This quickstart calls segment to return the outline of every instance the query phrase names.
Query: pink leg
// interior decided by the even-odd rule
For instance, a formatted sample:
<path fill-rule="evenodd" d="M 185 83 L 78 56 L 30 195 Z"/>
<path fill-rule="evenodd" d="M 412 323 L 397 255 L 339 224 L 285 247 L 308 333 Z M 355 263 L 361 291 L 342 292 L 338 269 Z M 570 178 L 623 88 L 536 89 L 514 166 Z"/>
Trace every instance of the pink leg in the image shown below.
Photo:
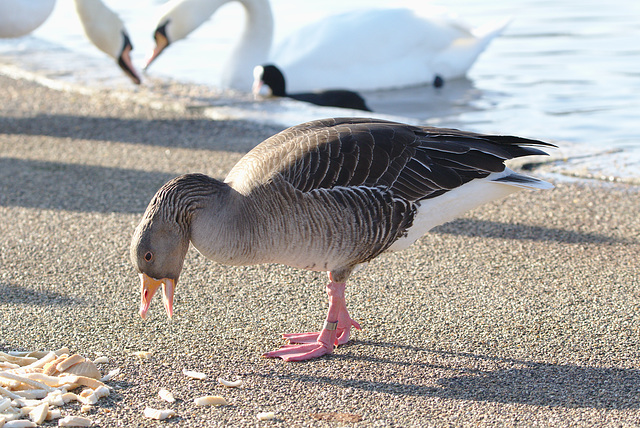
<path fill-rule="evenodd" d="M 329 296 L 329 307 L 327 317 L 322 331 L 318 333 L 286 334 L 282 336 L 290 341 L 290 343 L 297 343 L 286 345 L 277 350 L 269 352 L 263 355 L 265 357 L 279 357 L 286 361 L 300 361 L 315 358 L 333 352 L 334 344 L 343 344 L 348 341 L 351 327 L 360 328 L 359 324 L 351 319 L 347 311 L 345 297 L 344 298 L 345 283 L 337 283 L 332 281 L 327 287 L 327 292 Z"/>

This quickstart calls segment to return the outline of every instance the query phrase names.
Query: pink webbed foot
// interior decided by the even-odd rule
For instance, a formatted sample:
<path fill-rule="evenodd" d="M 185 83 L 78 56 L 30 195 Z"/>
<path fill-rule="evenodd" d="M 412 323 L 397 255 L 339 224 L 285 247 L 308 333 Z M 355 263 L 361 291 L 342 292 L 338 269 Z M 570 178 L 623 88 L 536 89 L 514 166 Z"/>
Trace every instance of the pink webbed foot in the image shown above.
<path fill-rule="evenodd" d="M 349 317 L 345 310 L 346 318 L 342 318 L 342 312 L 339 317 L 335 346 L 346 344 L 349 340 L 352 326 L 358 330 L 361 330 L 359 323 Z M 312 343 L 317 341 L 321 332 L 309 332 L 305 333 L 286 333 L 281 336 L 290 343 L 297 344 Z"/>
<path fill-rule="evenodd" d="M 346 302 L 344 296 L 345 283 L 337 283 L 332 281 L 327 287 L 327 292 L 329 296 L 329 309 L 323 330 L 319 332 L 292 334 L 284 334 L 283 337 L 290 343 L 277 350 L 266 353 L 262 356 L 273 358 L 277 357 L 287 361 L 300 361 L 315 358 L 333 352 L 334 346 L 344 344 L 349 340 L 351 327 L 360 329 L 360 325 L 355 321 L 351 319 L 346 308 Z"/>
<path fill-rule="evenodd" d="M 324 329 L 320 334 L 314 333 L 308 334 L 315 334 L 315 339 L 312 343 L 292 344 L 284 345 L 279 349 L 263 354 L 263 357 L 272 358 L 280 358 L 286 361 L 301 361 L 316 358 L 333 352 L 334 346 L 336 339 L 336 329 L 330 330 Z"/>

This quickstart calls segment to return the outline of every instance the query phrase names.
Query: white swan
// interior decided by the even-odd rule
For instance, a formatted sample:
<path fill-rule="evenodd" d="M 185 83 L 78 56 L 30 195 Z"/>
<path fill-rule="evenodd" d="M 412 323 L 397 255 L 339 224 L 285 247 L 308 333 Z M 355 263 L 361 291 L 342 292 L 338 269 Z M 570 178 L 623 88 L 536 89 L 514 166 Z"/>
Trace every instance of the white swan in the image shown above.
<path fill-rule="evenodd" d="M 102 51 L 116 60 L 120 67 L 134 83 L 140 84 L 141 80 L 131 60 L 130 53 L 133 48 L 127 31 L 121 19 L 100 0 L 75 0 L 76 9 L 86 35 L 91 42 Z"/>
<path fill-rule="evenodd" d="M 0 38 L 11 38 L 20 37 L 29 34 L 43 24 L 52 12 L 55 5 L 55 0 L 32 0 L 28 1 L 20 0 L 2 0 L 0 3 Z"/>
<path fill-rule="evenodd" d="M 267 0 L 237 0 L 245 7 L 247 17 L 240 41 L 233 52 L 222 77 L 222 86 L 243 90 L 250 90 L 253 67 L 269 61 L 282 69 L 288 77 L 287 84 L 292 92 L 341 87 L 356 90 L 372 90 L 432 83 L 437 75 L 445 80 L 464 76 L 478 56 L 492 39 L 501 32 L 507 22 L 476 29 L 472 29 L 448 16 L 426 17 L 407 9 L 372 9 L 344 13 L 326 18 L 308 25 L 295 32 L 276 48 L 271 48 L 273 33 L 273 16 Z M 164 13 L 159 20 L 155 32 L 156 46 L 145 68 L 170 44 L 184 38 L 209 18 L 220 6 L 234 0 L 172 0 L 166 4 Z"/>
<path fill-rule="evenodd" d="M 127 32 L 121 19 L 111 10 L 103 4 L 101 0 L 75 0 L 76 10 L 88 39 L 98 48 L 116 60 L 120 67 L 134 83 L 139 84 L 140 78 L 131 61 L 130 53 L 133 48 Z M 38 28 L 50 15 L 55 5 L 55 0 L 0 0 L 0 38 L 12 38 L 24 36 Z"/>

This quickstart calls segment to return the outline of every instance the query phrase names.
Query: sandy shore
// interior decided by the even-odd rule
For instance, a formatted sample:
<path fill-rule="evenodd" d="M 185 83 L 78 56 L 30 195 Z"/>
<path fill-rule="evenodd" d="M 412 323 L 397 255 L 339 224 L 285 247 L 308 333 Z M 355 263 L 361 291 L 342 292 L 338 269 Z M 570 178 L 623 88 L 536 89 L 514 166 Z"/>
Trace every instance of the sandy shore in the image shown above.
<path fill-rule="evenodd" d="M 174 320 L 167 320 L 159 298 L 154 301 L 147 321 L 138 318 L 138 278 L 127 256 L 131 233 L 153 193 L 167 180 L 181 173 L 198 171 L 221 178 L 246 151 L 279 129 L 240 121 L 212 121 L 195 109 L 182 109 L 177 102 L 138 103 L 109 93 L 89 95 L 51 90 L 33 83 L 0 76 L 3 95 L 0 109 L 0 350 L 49 350 L 64 346 L 89 357 L 105 354 L 112 360 L 103 370 L 121 367 L 122 373 L 110 384 L 115 390 L 89 414 L 97 426 L 159 426 L 141 416 L 145 406 L 166 407 L 157 397 L 159 387 L 170 388 L 179 400 L 171 406 L 179 415 L 169 426 L 346 426 L 352 422 L 317 421 L 310 415 L 346 413 L 362 419 L 355 426 L 640 426 L 640 188 L 626 185 L 559 182 L 553 191 L 519 194 L 477 210 L 428 234 L 408 251 L 379 258 L 354 277 L 347 289 L 350 312 L 364 326 L 351 342 L 328 357 L 298 364 L 260 358 L 261 354 L 280 345 L 279 333 L 314 330 L 320 327 L 326 310 L 325 275 L 280 266 L 228 267 L 210 262 L 191 249 L 177 290 Z M 196 396 L 225 395 L 231 406 L 198 409 L 191 402 Z M 219 376 L 244 379 L 241 389 L 224 389 L 214 381 Z M 196 381 L 183 377 L 182 368 L 207 372 L 212 380 Z M 259 424 L 254 416 L 261 411 L 275 411 L 276 420 Z M 141 361 L 131 354 L 142 349 L 154 352 L 151 361 Z M 77 413 L 78 407 L 68 406 L 68 413 Z"/>

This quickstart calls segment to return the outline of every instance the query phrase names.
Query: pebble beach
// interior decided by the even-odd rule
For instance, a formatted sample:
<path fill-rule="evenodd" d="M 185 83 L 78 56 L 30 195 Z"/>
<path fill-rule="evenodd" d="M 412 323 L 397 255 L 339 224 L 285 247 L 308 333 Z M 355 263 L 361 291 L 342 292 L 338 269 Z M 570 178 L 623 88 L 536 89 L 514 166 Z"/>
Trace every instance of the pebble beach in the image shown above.
<path fill-rule="evenodd" d="M 120 368 L 120 374 L 108 382 L 113 391 L 87 414 L 96 427 L 174 427 L 267 426 L 332 427 L 525 426 L 626 427 L 640 424 L 640 187 L 630 184 L 561 179 L 547 172 L 544 165 L 527 172 L 555 183 L 555 190 L 521 193 L 482 207 L 432 231 L 406 251 L 382 256 L 351 278 L 346 294 L 350 313 L 364 328 L 329 356 L 296 364 L 260 357 L 281 344 L 280 333 L 318 330 L 327 311 L 326 275 L 277 265 L 232 267 L 215 264 L 190 248 L 176 292 L 174 319 L 167 319 L 160 298 L 155 298 L 146 321 L 138 317 L 139 279 L 129 259 L 130 236 L 154 192 L 169 179 L 186 172 L 201 172 L 220 179 L 252 147 L 283 128 L 204 114 L 189 88 L 176 85 L 162 94 L 54 89 L 29 79 L 0 74 L 3 96 L 0 105 L 0 351 L 70 349 L 87 357 L 108 356 L 104 371 Z M 161 423 L 143 417 L 145 406 L 174 409 L 178 416 Z M 221 395 L 231 404 L 217 407 L 196 407 L 192 400 L 203 395 Z M 159 388 L 168 388 L 178 400 L 171 405 L 158 398 Z M 215 378 L 243 379 L 240 388 L 224 388 Z M 203 381 L 183 376 L 183 368 L 208 374 Z M 275 419 L 261 422 L 255 416 L 262 412 L 274 412 Z M 78 414 L 80 406 L 68 405 L 64 414 Z M 137 351 L 150 351 L 149 360 L 134 356 Z"/>

